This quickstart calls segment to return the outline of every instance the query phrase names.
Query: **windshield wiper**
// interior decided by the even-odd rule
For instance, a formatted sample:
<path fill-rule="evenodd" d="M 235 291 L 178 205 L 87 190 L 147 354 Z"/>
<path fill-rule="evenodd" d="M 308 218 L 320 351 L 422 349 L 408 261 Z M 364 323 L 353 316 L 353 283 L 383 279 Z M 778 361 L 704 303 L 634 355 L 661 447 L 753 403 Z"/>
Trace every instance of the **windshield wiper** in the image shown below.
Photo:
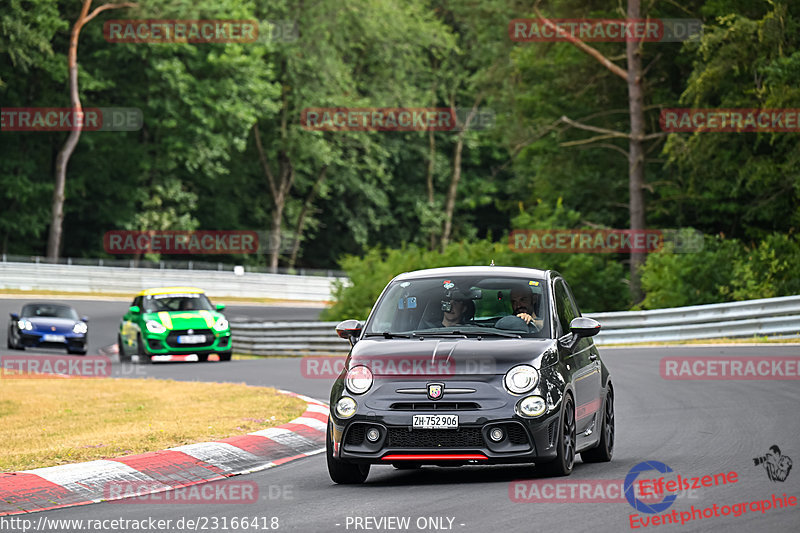
<path fill-rule="evenodd" d="M 412 335 L 399 333 L 394 333 L 387 331 L 380 333 L 370 333 L 363 335 L 366 337 L 371 337 L 382 336 L 387 339 L 396 338 L 411 338 Z"/>

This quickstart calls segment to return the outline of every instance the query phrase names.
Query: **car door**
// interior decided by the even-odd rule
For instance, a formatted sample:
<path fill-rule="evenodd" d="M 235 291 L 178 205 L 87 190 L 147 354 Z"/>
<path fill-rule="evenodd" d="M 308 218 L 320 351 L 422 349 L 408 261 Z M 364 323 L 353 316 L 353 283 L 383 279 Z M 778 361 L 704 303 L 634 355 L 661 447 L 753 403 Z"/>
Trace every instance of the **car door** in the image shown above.
<path fill-rule="evenodd" d="M 569 287 L 561 277 L 554 282 L 554 295 L 557 313 L 560 340 L 559 344 L 562 360 L 567 364 L 573 377 L 575 393 L 576 415 L 576 431 L 579 435 L 591 427 L 594 421 L 594 415 L 600 409 L 599 400 L 601 374 L 599 361 L 591 338 L 583 338 L 575 344 L 568 342 L 572 339 L 569 328 L 570 322 L 580 314 Z"/>

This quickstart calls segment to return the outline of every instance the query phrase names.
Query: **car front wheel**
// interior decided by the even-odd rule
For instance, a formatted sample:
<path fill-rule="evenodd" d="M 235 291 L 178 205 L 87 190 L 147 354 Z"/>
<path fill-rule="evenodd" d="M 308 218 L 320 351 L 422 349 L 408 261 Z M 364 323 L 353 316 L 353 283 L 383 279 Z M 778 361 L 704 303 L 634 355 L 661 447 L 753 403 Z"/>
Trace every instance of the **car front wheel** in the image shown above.
<path fill-rule="evenodd" d="M 370 464 L 357 464 L 347 463 L 336 459 L 333 455 L 332 426 L 330 420 L 328 424 L 326 440 L 326 451 L 328 472 L 332 480 L 338 484 L 361 484 L 367 479 L 370 468 Z"/>
<path fill-rule="evenodd" d="M 147 364 L 152 363 L 151 357 L 146 351 L 143 340 L 141 334 L 137 334 L 137 350 L 138 362 Z"/>
<path fill-rule="evenodd" d="M 570 475 L 573 470 L 576 452 L 576 424 L 574 404 L 571 396 L 567 395 L 565 397 L 562 409 L 561 420 L 556 443 L 557 449 L 557 456 L 555 460 L 541 465 L 540 470 L 550 476 L 565 476 Z"/>

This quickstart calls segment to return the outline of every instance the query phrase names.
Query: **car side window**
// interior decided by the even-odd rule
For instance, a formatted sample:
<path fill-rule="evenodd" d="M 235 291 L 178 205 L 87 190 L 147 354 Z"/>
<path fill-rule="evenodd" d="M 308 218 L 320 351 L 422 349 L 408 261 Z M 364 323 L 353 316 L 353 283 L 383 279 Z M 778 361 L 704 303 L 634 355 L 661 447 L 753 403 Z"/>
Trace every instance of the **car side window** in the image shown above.
<path fill-rule="evenodd" d="M 142 302 L 142 297 L 140 296 L 136 296 L 138 297 L 135 297 L 131 306 L 138 306 L 141 310 Z"/>
<path fill-rule="evenodd" d="M 573 318 L 582 316 L 578 306 L 575 298 L 567 282 L 562 279 L 561 282 L 565 287 L 568 298 L 570 302 L 570 306 L 573 314 Z"/>
<path fill-rule="evenodd" d="M 577 315 L 563 280 L 560 279 L 555 282 L 555 300 L 558 319 L 561 329 L 561 335 L 567 334 L 570 330 L 570 323 Z"/>

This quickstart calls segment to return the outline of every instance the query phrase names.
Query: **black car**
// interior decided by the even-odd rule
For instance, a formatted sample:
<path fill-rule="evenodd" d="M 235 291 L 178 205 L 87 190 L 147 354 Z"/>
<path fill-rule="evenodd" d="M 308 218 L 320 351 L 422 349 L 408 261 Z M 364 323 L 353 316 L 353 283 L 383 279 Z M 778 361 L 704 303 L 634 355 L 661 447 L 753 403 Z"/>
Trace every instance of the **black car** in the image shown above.
<path fill-rule="evenodd" d="M 23 350 L 27 347 L 42 348 L 57 348 L 66 349 L 68 353 L 85 355 L 87 350 L 88 318 L 79 316 L 75 309 L 67 305 L 50 303 L 31 303 L 23 306 L 21 313 L 10 313 L 11 319 L 8 326 L 7 347 L 11 349 Z"/>
<path fill-rule="evenodd" d="M 492 266 L 439 268 L 400 274 L 386 286 L 364 325 L 353 319 L 338 324 L 337 333 L 353 345 L 341 374 L 332 386 L 327 437 L 327 465 L 332 480 L 337 483 L 363 483 L 372 464 L 390 464 L 398 468 L 416 468 L 424 464 L 437 465 L 532 463 L 550 475 L 570 475 L 578 452 L 585 463 L 611 461 L 615 438 L 613 390 L 610 375 L 590 337 L 599 331 L 600 323 L 582 316 L 566 281 L 555 271 Z"/>

